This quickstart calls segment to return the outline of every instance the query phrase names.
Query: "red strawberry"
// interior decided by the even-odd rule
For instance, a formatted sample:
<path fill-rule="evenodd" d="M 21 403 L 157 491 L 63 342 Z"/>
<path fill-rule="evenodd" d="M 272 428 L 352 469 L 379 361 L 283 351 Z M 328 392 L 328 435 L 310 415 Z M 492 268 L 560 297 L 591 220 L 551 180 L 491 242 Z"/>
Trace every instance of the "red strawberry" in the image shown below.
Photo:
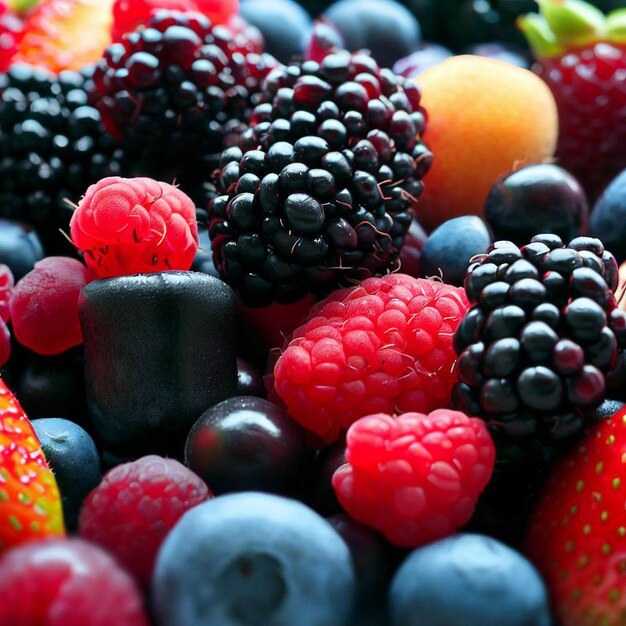
<path fill-rule="evenodd" d="M 519 24 L 530 44 L 537 62 L 533 70 L 546 81 L 556 99 L 560 123 L 560 134 L 556 157 L 561 165 L 577 177 L 591 197 L 596 197 L 617 174 L 626 167 L 626 79 L 626 44 L 623 26 L 624 20 L 623 9 L 605 15 L 597 8 L 581 0 L 537 0 L 542 14 L 530 14 L 520 19 Z"/>
<path fill-rule="evenodd" d="M 452 534 L 470 520 L 479 496 L 490 480 L 495 460 L 495 448 L 484 421 L 447 409 L 439 409 L 429 414 L 407 413 L 395 418 L 384 414 L 371 415 L 360 419 L 351 426 L 347 435 L 346 463 L 337 469 L 331 481 L 340 503 L 353 518 L 378 530 L 392 543 L 406 547 L 416 547 Z"/>
<path fill-rule="evenodd" d="M 623 626 L 626 613 L 626 516 L 624 503 L 626 494 L 626 407 L 594 427 L 574 450 L 559 461 L 554 468 L 532 515 L 526 542 L 526 552 L 546 578 L 556 612 L 563 626 Z"/>
<path fill-rule="evenodd" d="M 0 381 L 0 551 L 30 540 L 54 536 L 64 536 L 64 529 L 60 496 L 55 478 L 48 466 L 36 435 L 22 408 L 1 379 Z"/>

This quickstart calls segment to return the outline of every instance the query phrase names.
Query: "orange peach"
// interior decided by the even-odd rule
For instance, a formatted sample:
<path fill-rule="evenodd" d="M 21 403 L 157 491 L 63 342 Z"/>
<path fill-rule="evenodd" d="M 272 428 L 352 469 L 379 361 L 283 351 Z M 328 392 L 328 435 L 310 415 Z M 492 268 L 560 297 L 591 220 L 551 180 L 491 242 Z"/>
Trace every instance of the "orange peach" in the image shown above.
<path fill-rule="evenodd" d="M 426 186 L 418 207 L 418 220 L 429 230 L 451 218 L 469 214 L 482 215 L 485 200 L 491 187 L 498 177 L 525 165 L 550 160 L 555 150 L 558 134 L 558 116 L 554 98 L 545 83 L 531 72 L 508 63 L 471 55 L 464 55 L 451 58 L 427 70 L 416 79 L 422 91 L 422 103 L 428 114 L 428 124 L 424 139 L 434 155 L 433 166 L 425 181 Z"/>

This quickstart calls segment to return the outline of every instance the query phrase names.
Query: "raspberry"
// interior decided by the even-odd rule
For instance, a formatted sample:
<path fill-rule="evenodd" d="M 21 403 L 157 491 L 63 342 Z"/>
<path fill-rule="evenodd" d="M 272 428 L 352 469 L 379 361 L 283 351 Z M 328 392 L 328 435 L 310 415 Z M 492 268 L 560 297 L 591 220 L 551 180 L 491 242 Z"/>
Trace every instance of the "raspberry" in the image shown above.
<path fill-rule="evenodd" d="M 198 248 L 198 236 L 194 204 L 188 196 L 171 185 L 146 178 L 127 179 L 116 177 L 104 179 L 90 187 L 74 213 L 70 225 L 72 241 L 84 255 L 87 265 L 98 278 L 131 274 L 156 272 L 166 270 L 189 270 Z"/>
<path fill-rule="evenodd" d="M 10 268 L 6 265 L 0 263 L 0 317 L 4 322 L 8 322 L 10 318 L 10 308 L 9 306 L 13 291 L 14 285 L 14 277 Z"/>
<path fill-rule="evenodd" d="M 332 483 L 340 503 L 352 517 L 380 531 L 390 542 L 403 547 L 415 547 L 450 535 L 469 521 L 479 496 L 489 481 L 495 463 L 495 448 L 484 422 L 477 418 L 469 418 L 463 413 L 440 408 L 429 414 L 407 413 L 396 418 L 381 413 L 360 419 L 348 430 L 346 461 L 333 475 Z"/>
<path fill-rule="evenodd" d="M 328 442 L 332 442 L 358 418 L 377 412 L 396 413 L 411 411 L 426 412 L 449 405 L 452 386 L 457 378 L 454 373 L 455 359 L 452 338 L 456 328 L 469 306 L 462 289 L 429 280 L 395 274 L 380 278 L 366 279 L 359 286 L 338 291 L 312 309 L 307 322 L 295 331 L 294 337 L 276 363 L 274 370 L 275 390 L 285 403 L 291 416 Z"/>
<path fill-rule="evenodd" d="M 119 567 L 112 558 L 99 548 L 79 539 L 28 543 L 7 553 L 0 563 L 0 623 L 6 626 L 132 626 L 149 626 L 139 592 L 130 576 Z"/>
<path fill-rule="evenodd" d="M 158 10 L 163 9 L 182 12 L 189 11 L 191 12 L 198 11 L 198 4 L 193 0 L 116 0 L 112 8 L 113 22 L 111 32 L 112 41 L 117 42 L 121 40 L 124 35 L 131 32 L 141 25 L 145 25 Z"/>
<path fill-rule="evenodd" d="M 35 264 L 35 268 L 20 280 L 15 287 L 10 303 L 10 311 L 15 337 L 20 343 L 36 353 L 44 355 L 55 355 L 81 344 L 83 340 L 78 314 L 78 299 L 82 288 L 87 282 L 87 268 L 77 260 L 65 257 L 48 257 Z"/>
<path fill-rule="evenodd" d="M 187 510 L 212 497 L 205 484 L 200 478 L 177 461 L 152 455 L 130 463 L 118 466 L 106 474 L 102 482 L 86 499 L 79 517 L 79 531 L 81 536 L 103 547 L 131 572 L 139 583 L 147 588 L 158 551 L 167 533 Z"/>

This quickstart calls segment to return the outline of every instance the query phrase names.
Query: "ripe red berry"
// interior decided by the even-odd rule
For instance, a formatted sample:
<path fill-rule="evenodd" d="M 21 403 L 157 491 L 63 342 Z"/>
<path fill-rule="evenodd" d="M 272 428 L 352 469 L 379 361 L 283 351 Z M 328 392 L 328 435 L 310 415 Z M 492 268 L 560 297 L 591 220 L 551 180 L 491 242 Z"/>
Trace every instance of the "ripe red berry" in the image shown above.
<path fill-rule="evenodd" d="M 100 545 L 113 555 L 135 578 L 142 586 L 147 588 L 158 551 L 165 537 L 169 531 L 186 511 L 211 497 L 206 485 L 198 476 L 177 461 L 152 455 L 118 466 L 106 474 L 102 482 L 86 499 L 79 517 L 79 532 L 82 537 Z"/>
<path fill-rule="evenodd" d="M 19 43 L 23 35 L 24 26 L 22 21 L 8 6 L 6 2 L 0 0 L 0 72 L 6 72 L 11 64 Z"/>
<path fill-rule="evenodd" d="M 155 12 L 161 9 L 175 11 L 188 12 L 198 11 L 198 5 L 195 0 L 116 0 L 113 5 L 112 11 L 113 19 L 111 33 L 113 43 L 120 41 L 123 35 L 134 31 L 137 27 L 147 24 Z"/>
<path fill-rule="evenodd" d="M 0 624 L 6 626 L 148 626 L 148 620 L 144 610 L 141 596 L 131 577 L 108 555 L 98 547 L 78 539 L 29 543 L 11 550 L 0 560 Z"/>
<path fill-rule="evenodd" d="M 626 451 L 626 409 L 621 409 L 617 413 L 597 424 L 575 448 L 561 459 L 554 468 L 532 515 L 526 540 L 526 553 L 545 577 L 559 622 L 566 626 L 615 626 L 623 624 L 626 610 L 626 521 L 624 516 Z"/>
<path fill-rule="evenodd" d="M 14 285 L 14 277 L 10 268 L 6 265 L 0 263 L 0 317 L 4 322 L 8 322 L 10 318 L 10 301 L 12 296 Z"/>
<path fill-rule="evenodd" d="M 96 277 L 100 278 L 140 273 L 147 273 L 168 270 L 189 270 L 198 248 L 198 237 L 195 208 L 194 204 L 188 196 L 172 185 L 147 178 L 126 179 L 118 177 L 104 178 L 89 188 L 74 213 L 70 225 L 72 241 L 83 254 L 87 265 Z"/>
<path fill-rule="evenodd" d="M 15 286 L 10 302 L 10 313 L 15 337 L 22 345 L 39 354 L 46 355 L 55 355 L 81 344 L 83 340 L 78 314 L 78 300 L 82 287 L 88 283 L 87 268 L 77 260 L 66 257 L 48 257 L 35 264 L 35 268 L 20 280 Z"/>
<path fill-rule="evenodd" d="M 395 273 L 383 278 L 369 278 L 356 287 L 337 291 L 312 309 L 306 322 L 300 327 L 274 367 L 275 389 L 293 418 L 328 442 L 332 442 L 358 418 L 377 412 L 398 413 L 410 411 L 428 412 L 449 405 L 452 386 L 456 383 L 455 367 L 456 359 L 452 343 L 454 332 L 469 306 L 464 290 L 438 282 Z"/>
<path fill-rule="evenodd" d="M 548 85 L 556 100 L 559 118 L 559 141 L 555 157 L 560 165 L 573 174 L 581 183 L 591 198 L 597 197 L 614 177 L 626 167 L 626 153 L 623 146 L 626 141 L 626 50 L 621 33 L 621 21 L 607 19 L 599 10 L 587 3 L 572 3 L 561 0 L 543 0 L 539 3 L 541 15 L 526 16 L 518 21 L 526 35 L 537 61 L 533 69 Z"/>
<path fill-rule="evenodd" d="M 239 0 L 195 0 L 200 11 L 210 19 L 213 24 L 226 24 L 232 16 L 238 14 L 239 10 Z"/>
<path fill-rule="evenodd" d="M 439 409 L 429 414 L 407 413 L 395 418 L 381 413 L 362 418 L 352 425 L 347 434 L 346 463 L 336 470 L 332 482 L 339 501 L 349 514 L 357 520 L 378 530 L 392 543 L 405 547 L 416 547 L 452 534 L 469 521 L 479 496 L 490 480 L 495 460 L 495 448 L 485 423 L 477 418 L 470 418 L 462 413 L 446 409 Z"/>

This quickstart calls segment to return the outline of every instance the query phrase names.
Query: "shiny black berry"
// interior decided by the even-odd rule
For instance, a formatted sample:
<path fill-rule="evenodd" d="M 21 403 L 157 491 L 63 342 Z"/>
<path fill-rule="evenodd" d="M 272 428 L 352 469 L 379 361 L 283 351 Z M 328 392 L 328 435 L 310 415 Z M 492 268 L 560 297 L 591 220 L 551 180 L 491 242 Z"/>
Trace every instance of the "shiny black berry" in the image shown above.
<path fill-rule="evenodd" d="M 267 76 L 261 98 L 251 118 L 250 128 L 241 135 L 238 147 L 223 152 L 218 182 L 221 193 L 210 205 L 210 231 L 215 264 L 223 279 L 238 289 L 245 303 L 253 305 L 296 301 L 308 293 L 322 295 L 341 285 L 398 268 L 398 254 L 412 220 L 412 213 L 422 189 L 421 178 L 428 169 L 431 157 L 420 138 L 426 126 L 417 87 L 378 67 L 370 55 L 341 51 L 327 56 L 321 64 L 311 61 L 272 70 Z"/>
<path fill-rule="evenodd" d="M 505 441 L 526 441 L 536 439 L 550 446 L 569 440 L 579 433 L 593 411 L 602 401 L 618 367 L 624 369 L 623 350 L 626 346 L 626 316 L 616 307 L 615 288 L 615 261 L 598 239 L 577 236 L 567 247 L 558 235 L 550 233 L 534 236 L 531 242 L 521 248 L 506 240 L 491 245 L 483 255 L 476 256 L 465 279 L 465 289 L 472 306 L 456 332 L 454 345 L 459 357 L 459 382 L 453 394 L 457 407 L 476 412 L 487 421 L 498 445 Z"/>

